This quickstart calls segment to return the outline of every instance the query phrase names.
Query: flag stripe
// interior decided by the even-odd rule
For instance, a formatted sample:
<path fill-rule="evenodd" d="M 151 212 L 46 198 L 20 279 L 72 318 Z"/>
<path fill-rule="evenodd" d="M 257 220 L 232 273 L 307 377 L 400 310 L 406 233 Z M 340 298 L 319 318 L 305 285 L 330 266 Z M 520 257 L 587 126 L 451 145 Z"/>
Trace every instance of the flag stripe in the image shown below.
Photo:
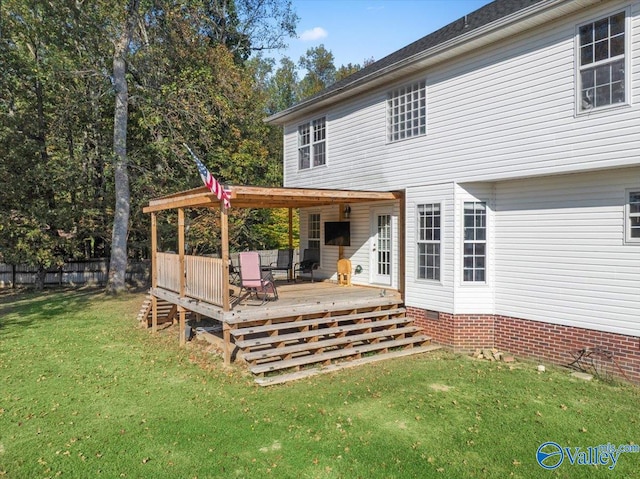
<path fill-rule="evenodd" d="M 230 198 L 228 193 L 216 179 L 211 174 L 206 167 L 186 144 L 184 145 L 191 155 L 196 163 L 200 175 L 205 185 L 211 192 L 215 194 L 218 199 L 223 202 L 225 208 L 230 208 Z"/>

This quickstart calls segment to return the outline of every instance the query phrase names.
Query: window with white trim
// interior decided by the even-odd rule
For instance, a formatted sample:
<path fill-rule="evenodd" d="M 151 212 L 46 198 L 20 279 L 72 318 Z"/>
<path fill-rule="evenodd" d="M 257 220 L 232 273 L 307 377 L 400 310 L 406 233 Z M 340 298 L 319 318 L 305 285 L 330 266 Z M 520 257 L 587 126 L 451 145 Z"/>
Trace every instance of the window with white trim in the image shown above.
<path fill-rule="evenodd" d="M 320 213 L 310 213 L 308 216 L 308 249 L 316 249 L 320 251 L 321 242 L 320 219 Z"/>
<path fill-rule="evenodd" d="M 627 192 L 627 205 L 626 212 L 627 210 L 626 227 L 626 243 L 635 243 L 640 244 L 640 188 L 636 190 L 631 190 Z"/>
<path fill-rule="evenodd" d="M 298 127 L 298 145 L 299 169 L 309 169 L 315 167 L 321 166 L 326 164 L 326 118 L 324 117 L 303 124 Z"/>
<path fill-rule="evenodd" d="M 439 202 L 432 204 L 417 205 L 417 229 L 418 233 L 417 242 L 417 277 L 421 279 L 440 280 L 440 260 L 441 238 L 441 211 Z"/>
<path fill-rule="evenodd" d="M 387 106 L 388 142 L 394 142 L 426 134 L 426 81 L 423 80 L 412 84 L 395 89 L 388 94 Z"/>
<path fill-rule="evenodd" d="M 463 253 L 463 282 L 486 282 L 487 236 L 487 208 L 485 202 L 464 202 L 464 230 Z"/>
<path fill-rule="evenodd" d="M 578 31 L 578 58 L 580 93 L 579 111 L 585 111 L 611 105 L 622 104 L 627 101 L 625 84 L 626 58 L 625 50 L 626 40 L 625 24 L 627 19 L 625 11 L 579 26 Z"/>

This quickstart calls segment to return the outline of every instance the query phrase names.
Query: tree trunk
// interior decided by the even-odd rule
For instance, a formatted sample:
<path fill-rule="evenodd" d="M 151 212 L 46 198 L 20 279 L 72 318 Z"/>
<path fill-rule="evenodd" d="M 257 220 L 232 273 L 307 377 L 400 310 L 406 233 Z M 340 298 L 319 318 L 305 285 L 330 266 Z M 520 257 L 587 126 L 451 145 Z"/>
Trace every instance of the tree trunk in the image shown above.
<path fill-rule="evenodd" d="M 35 286 L 37 291 L 43 291 L 44 289 L 47 271 L 44 267 L 43 265 L 38 265 L 38 269 L 36 275 L 36 281 Z"/>
<path fill-rule="evenodd" d="M 115 205 L 109 273 L 106 293 L 115 294 L 125 291 L 125 276 L 127 264 L 127 243 L 129 226 L 130 204 L 130 197 L 129 180 L 127 166 L 127 133 L 128 111 L 128 88 L 126 76 L 126 58 L 132 36 L 139 0 L 130 0 L 123 30 L 115 43 L 113 63 L 113 78 L 115 94 L 114 129 L 113 149 L 114 147 L 115 196 L 116 200 Z"/>

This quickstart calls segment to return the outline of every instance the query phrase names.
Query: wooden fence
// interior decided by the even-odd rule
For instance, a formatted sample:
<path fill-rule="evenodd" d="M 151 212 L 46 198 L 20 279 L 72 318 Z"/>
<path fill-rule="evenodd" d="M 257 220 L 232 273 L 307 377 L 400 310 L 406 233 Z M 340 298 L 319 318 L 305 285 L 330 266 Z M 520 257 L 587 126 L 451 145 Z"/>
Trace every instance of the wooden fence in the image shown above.
<path fill-rule="evenodd" d="M 48 270 L 45 277 L 45 286 L 62 285 L 81 285 L 92 284 L 103 285 L 107 283 L 109 264 L 108 259 L 94 259 L 96 260 L 74 261 L 66 262 L 62 267 Z M 36 284 L 37 268 L 26 265 L 13 265 L 0 263 L 0 288 L 5 288 L 17 286 L 27 286 Z M 150 273 L 150 260 L 129 262 L 126 274 L 126 282 L 141 285 L 149 283 Z"/>

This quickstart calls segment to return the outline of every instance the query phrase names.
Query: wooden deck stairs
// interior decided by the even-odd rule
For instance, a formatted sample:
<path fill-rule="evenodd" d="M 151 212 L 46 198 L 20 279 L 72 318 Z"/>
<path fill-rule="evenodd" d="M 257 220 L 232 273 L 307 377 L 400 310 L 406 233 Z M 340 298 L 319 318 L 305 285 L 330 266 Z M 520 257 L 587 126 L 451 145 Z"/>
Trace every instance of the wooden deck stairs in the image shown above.
<path fill-rule="evenodd" d="M 385 359 L 430 351 L 439 348 L 431 344 L 431 338 L 425 335 L 420 328 L 414 325 L 412 319 L 407 317 L 405 308 L 395 304 L 348 310 L 340 309 L 303 315 L 274 318 L 263 321 L 254 321 L 250 324 L 243 323 L 231 325 L 231 336 L 239 349 L 251 372 L 257 376 L 256 381 L 262 385 L 276 384 L 317 374 Z"/>
<path fill-rule="evenodd" d="M 158 298 L 157 301 L 158 310 L 157 323 L 159 325 L 176 321 L 178 312 L 177 305 L 173 304 L 169 302 Z M 145 298 L 138 313 L 137 318 L 141 326 L 148 329 L 152 324 L 152 298 L 149 293 Z M 192 313 L 188 312 L 188 316 Z"/>

